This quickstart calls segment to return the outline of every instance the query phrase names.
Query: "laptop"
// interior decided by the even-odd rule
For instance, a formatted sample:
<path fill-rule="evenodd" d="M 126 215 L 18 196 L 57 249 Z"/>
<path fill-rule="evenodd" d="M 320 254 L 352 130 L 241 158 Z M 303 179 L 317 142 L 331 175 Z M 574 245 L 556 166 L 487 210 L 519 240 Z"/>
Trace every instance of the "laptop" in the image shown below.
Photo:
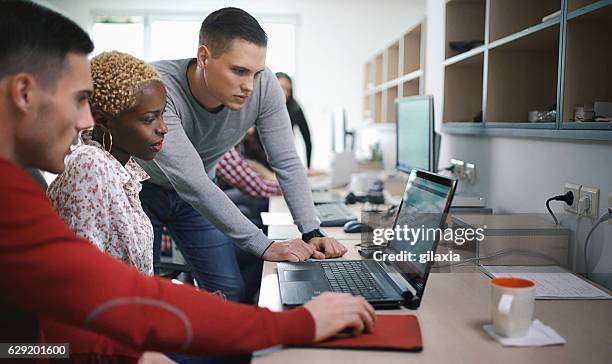
<path fill-rule="evenodd" d="M 401 305 L 411 308 L 419 307 L 433 262 L 429 260 L 423 263 L 417 261 L 394 261 L 388 260 L 328 260 L 291 263 L 281 263 L 277 265 L 281 299 L 283 305 L 291 307 L 301 305 L 323 292 L 329 291 L 344 292 L 362 296 L 377 309 L 397 308 Z M 402 200 L 395 217 L 392 227 L 401 226 L 431 228 L 443 228 L 456 186 L 456 181 L 425 171 L 412 169 Z M 439 234 L 433 234 L 427 238 L 416 239 L 414 245 L 404 240 L 392 239 L 382 252 L 393 255 L 411 253 L 418 255 L 435 253 L 439 239 Z"/>

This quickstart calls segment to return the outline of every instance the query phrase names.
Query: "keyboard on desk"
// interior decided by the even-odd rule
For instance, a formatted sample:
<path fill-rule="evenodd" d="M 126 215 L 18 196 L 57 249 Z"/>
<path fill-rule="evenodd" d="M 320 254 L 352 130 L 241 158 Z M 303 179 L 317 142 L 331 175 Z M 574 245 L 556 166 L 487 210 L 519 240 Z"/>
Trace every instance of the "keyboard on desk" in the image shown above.
<path fill-rule="evenodd" d="M 320 262 L 332 290 L 336 292 L 348 293 L 364 297 L 368 300 L 375 300 L 387 298 L 387 297 L 367 269 L 363 262 L 359 261 L 328 261 L 326 262 Z"/>
<path fill-rule="evenodd" d="M 316 213 L 322 227 L 335 227 L 342 226 L 349 221 L 357 220 L 357 218 L 348 208 L 345 204 L 323 204 L 315 206 Z"/>

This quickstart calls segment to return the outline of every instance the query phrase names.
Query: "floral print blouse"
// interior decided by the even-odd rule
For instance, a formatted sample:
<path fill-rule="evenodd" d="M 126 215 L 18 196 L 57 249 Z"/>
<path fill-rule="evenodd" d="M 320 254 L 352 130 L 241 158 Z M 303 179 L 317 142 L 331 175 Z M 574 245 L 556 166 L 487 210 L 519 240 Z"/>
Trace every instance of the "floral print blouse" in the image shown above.
<path fill-rule="evenodd" d="M 150 178 L 146 173 L 131 157 L 124 167 L 109 153 L 102 149 L 101 145 L 91 139 L 90 135 L 84 134 L 82 138 L 83 144 L 75 148 L 67 158 L 65 170 L 49 185 L 48 194 L 54 207 L 65 222 L 76 234 L 89 240 L 101 250 L 135 267 L 142 272 L 149 275 L 153 275 L 153 229 L 149 219 L 143 210 L 139 198 L 142 181 Z"/>

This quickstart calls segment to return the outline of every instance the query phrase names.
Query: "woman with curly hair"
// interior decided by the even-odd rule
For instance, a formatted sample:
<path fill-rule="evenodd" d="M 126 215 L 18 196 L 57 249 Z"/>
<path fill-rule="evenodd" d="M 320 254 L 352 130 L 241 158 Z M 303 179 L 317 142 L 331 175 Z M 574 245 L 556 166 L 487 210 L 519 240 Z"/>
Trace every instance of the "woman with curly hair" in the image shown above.
<path fill-rule="evenodd" d="M 167 128 L 162 118 L 166 93 L 159 77 L 153 67 L 138 59 L 127 54 L 118 52 L 107 52 L 94 57 L 91 62 L 91 71 L 94 87 L 90 104 L 95 123 L 93 130 L 83 132 L 81 136 L 82 145 L 76 147 L 67 158 L 66 168 L 49 187 L 48 194 L 54 206 L 65 221 L 77 234 L 93 242 L 98 248 L 131 265 L 148 275 L 153 275 L 153 231 L 150 221 L 142 209 L 139 198 L 140 182 L 149 178 L 132 157 L 150 160 L 160 151 Z"/>
<path fill-rule="evenodd" d="M 153 228 L 140 203 L 139 196 L 142 181 L 149 177 L 132 157 L 150 160 L 161 150 L 165 134 L 168 130 L 162 116 L 165 107 L 166 91 L 155 69 L 143 61 L 128 54 L 117 52 L 105 52 L 91 59 L 91 73 L 93 81 L 93 93 L 89 101 L 95 124 L 93 130 L 85 131 L 81 134 L 81 143 L 67 157 L 66 168 L 49 187 L 48 193 L 53 205 L 67 225 L 78 235 L 87 239 L 103 251 L 149 275 L 153 275 Z M 100 335 L 96 335 L 46 320 L 44 328 L 47 339 L 71 342 L 71 357 L 74 361 L 81 355 L 84 361 L 109 361 L 109 355 L 116 361 L 137 359 L 141 353 L 120 345 Z"/>

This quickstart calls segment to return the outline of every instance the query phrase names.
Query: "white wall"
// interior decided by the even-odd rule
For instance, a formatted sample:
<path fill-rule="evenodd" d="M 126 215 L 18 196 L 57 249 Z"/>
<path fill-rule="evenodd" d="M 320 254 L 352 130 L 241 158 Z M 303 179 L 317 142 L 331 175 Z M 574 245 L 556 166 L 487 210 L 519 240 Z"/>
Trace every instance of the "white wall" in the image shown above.
<path fill-rule="evenodd" d="M 330 112 L 336 106 L 346 106 L 350 126 L 355 127 L 361 122 L 363 79 L 363 66 L 367 60 L 419 21 L 424 14 L 425 0 L 381 0 L 377 1 L 361 0 L 266 0 L 250 1 L 244 0 L 224 1 L 218 0 L 206 1 L 183 0 L 174 2 L 155 0 L 146 1 L 92 0 L 88 1 L 68 0 L 47 0 L 86 29 L 90 28 L 92 10 L 111 9 L 123 9 L 206 13 L 224 6 L 234 6 L 241 7 L 255 16 L 274 15 L 296 15 L 298 19 L 296 73 L 294 80 L 295 97 L 303 107 L 313 135 L 313 162 L 315 167 L 324 168 L 328 166 L 331 141 Z"/>
<path fill-rule="evenodd" d="M 440 164 L 445 165 L 451 157 L 476 162 L 479 179 L 474 188 L 487 196 L 489 206 L 499 211 L 516 213 L 531 212 L 545 212 L 545 201 L 548 197 L 562 193 L 564 182 L 570 182 L 600 188 L 600 216 L 607 210 L 608 193 L 612 192 L 612 142 L 566 141 L 530 138 L 488 137 L 460 136 L 444 134 L 441 149 Z M 444 69 L 442 64 L 444 56 L 444 0 L 427 0 L 426 10 L 428 22 L 425 92 L 435 95 L 437 130 L 441 127 Z M 591 238 L 589 260 L 589 265 L 595 269 L 594 279 L 612 289 L 612 224 L 604 223 Z M 572 229 L 572 250 L 576 269 L 583 271 L 582 249 L 584 240 L 593 223 L 590 219 L 579 218 L 574 215 L 565 215 L 561 221 L 562 225 Z M 553 201 L 553 211 L 563 212 L 561 203 Z"/>

